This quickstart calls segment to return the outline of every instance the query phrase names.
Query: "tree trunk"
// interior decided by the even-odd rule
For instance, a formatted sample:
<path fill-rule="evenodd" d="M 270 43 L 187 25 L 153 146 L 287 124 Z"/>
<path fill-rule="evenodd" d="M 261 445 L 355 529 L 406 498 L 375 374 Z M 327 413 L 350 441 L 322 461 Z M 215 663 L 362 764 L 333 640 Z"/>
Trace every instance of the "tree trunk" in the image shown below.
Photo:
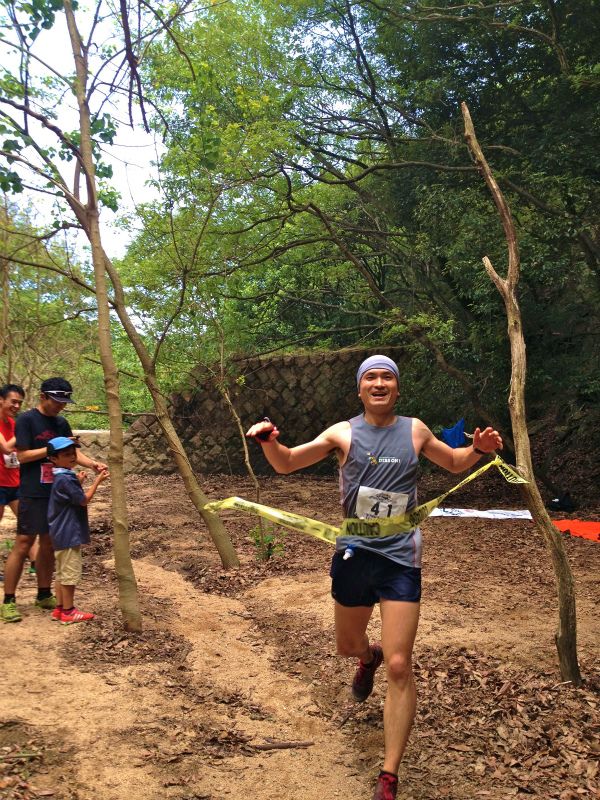
<path fill-rule="evenodd" d="M 2 265 L 2 313 L 0 337 L 0 359 L 3 355 L 6 348 L 8 352 L 9 342 L 9 270 L 10 268 L 8 259 L 2 258 L 0 261 Z M 7 382 L 10 382 L 10 376 L 7 376 Z"/>
<path fill-rule="evenodd" d="M 1 256 L 0 263 L 2 266 L 2 311 L 0 337 L 0 359 L 3 355 L 6 348 L 7 351 L 9 347 L 9 337 L 10 333 L 9 324 L 9 288 L 10 266 L 9 260 Z M 2 231 L 0 235 L 0 239 L 2 250 L 7 251 L 8 235 L 8 231 Z M 8 208 L 6 204 L 2 209 L 1 217 L 7 228 L 9 227 Z M 6 382 L 11 383 L 10 367 Z M 10 352 L 8 360 L 10 364 Z"/>
<path fill-rule="evenodd" d="M 91 245 L 98 313 L 99 348 L 108 403 L 110 434 L 109 461 L 111 476 L 112 509 L 115 565 L 118 582 L 120 604 L 125 630 L 142 631 L 142 623 L 136 581 L 131 561 L 129 542 L 126 497 L 123 466 L 123 433 L 118 373 L 112 352 L 110 328 L 110 313 L 104 255 L 99 227 L 97 195 L 92 150 L 90 112 L 86 97 L 86 90 L 88 74 L 87 55 L 78 31 L 70 0 L 63 0 L 76 68 L 76 79 L 72 84 L 78 103 L 80 119 L 80 151 L 86 179 L 87 199 L 85 210 L 85 230 Z"/>
<path fill-rule="evenodd" d="M 184 448 L 169 416 L 164 396 L 157 381 L 154 362 L 143 341 L 134 326 L 128 313 L 120 277 L 105 253 L 104 258 L 105 268 L 112 282 L 114 291 L 114 307 L 123 327 L 136 351 L 144 373 L 144 379 L 153 399 L 157 420 L 166 438 L 185 486 L 187 494 L 205 523 L 220 556 L 222 564 L 225 569 L 239 566 L 240 562 L 222 521 L 219 516 L 203 509 L 209 500 L 200 488 Z"/>
<path fill-rule="evenodd" d="M 208 503 L 208 499 L 201 489 L 196 478 L 188 458 L 170 417 L 164 397 L 153 372 L 147 372 L 144 378 L 153 399 L 157 420 L 166 438 L 184 483 L 187 494 L 205 523 L 221 559 L 222 564 L 225 569 L 240 566 L 239 559 L 222 521 L 218 515 L 205 511 L 204 507 Z"/>
<path fill-rule="evenodd" d="M 500 277 L 486 256 L 483 261 L 486 270 L 504 300 L 508 321 L 508 332 L 511 349 L 511 387 L 509 403 L 515 449 L 517 471 L 530 482 L 522 487 L 523 495 L 534 520 L 541 532 L 552 563 L 557 587 L 559 614 L 558 630 L 555 637 L 562 680 L 569 681 L 575 686 L 580 686 L 582 681 L 577 656 L 577 628 L 574 580 L 563 544 L 562 535 L 551 521 L 542 501 L 535 479 L 527 430 L 525 400 L 526 364 L 526 350 L 521 321 L 521 315 L 516 293 L 520 272 L 520 258 L 516 232 L 510 210 L 478 143 L 467 105 L 463 102 L 462 109 L 465 126 L 465 136 L 496 203 L 504 227 L 509 255 L 509 266 L 506 280 Z"/>

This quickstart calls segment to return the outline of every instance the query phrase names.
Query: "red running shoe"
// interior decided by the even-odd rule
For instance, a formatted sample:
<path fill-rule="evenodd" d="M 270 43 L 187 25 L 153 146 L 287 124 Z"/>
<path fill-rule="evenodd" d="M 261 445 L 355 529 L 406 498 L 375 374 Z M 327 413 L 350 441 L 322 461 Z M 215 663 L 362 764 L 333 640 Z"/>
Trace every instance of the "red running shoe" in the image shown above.
<path fill-rule="evenodd" d="M 382 773 L 377 780 L 374 794 L 372 800 L 395 800 L 397 794 L 398 784 L 398 779 L 390 774 L 388 773 Z"/>
<path fill-rule="evenodd" d="M 60 621 L 62 625 L 67 625 L 79 622 L 87 621 L 93 619 L 94 615 L 91 613 L 80 612 L 77 608 L 73 608 L 69 613 L 65 613 L 64 609 L 61 614 Z"/>
<path fill-rule="evenodd" d="M 375 672 L 384 660 L 383 652 L 380 643 L 375 643 L 370 646 L 374 657 L 373 663 L 366 668 L 360 660 L 359 666 L 355 674 L 352 685 L 352 693 L 356 701 L 363 702 L 367 699 L 372 692 Z"/>
<path fill-rule="evenodd" d="M 61 606 L 56 606 L 52 613 L 52 620 L 55 621 L 59 621 L 61 620 L 61 616 L 63 612 L 63 607 Z"/>

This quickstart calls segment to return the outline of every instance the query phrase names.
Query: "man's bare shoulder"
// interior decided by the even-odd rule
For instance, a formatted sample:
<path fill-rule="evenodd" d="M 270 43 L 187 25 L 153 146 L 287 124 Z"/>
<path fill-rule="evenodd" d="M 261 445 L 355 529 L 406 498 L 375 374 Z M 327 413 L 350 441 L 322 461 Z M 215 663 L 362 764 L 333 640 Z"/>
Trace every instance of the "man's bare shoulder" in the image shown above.
<path fill-rule="evenodd" d="M 430 429 L 426 426 L 424 422 L 417 418 L 412 418 L 412 430 L 414 435 L 416 433 L 422 436 L 427 435 L 431 435 Z"/>
<path fill-rule="evenodd" d="M 341 446 L 346 442 L 351 431 L 351 427 L 349 421 L 341 421 L 331 426 L 321 433 L 318 438 L 327 440 L 337 447 Z"/>
<path fill-rule="evenodd" d="M 434 437 L 431 431 L 424 422 L 416 418 L 412 418 L 412 431 L 413 445 L 418 456 L 422 452 L 426 455 L 426 450 L 428 445 Z"/>

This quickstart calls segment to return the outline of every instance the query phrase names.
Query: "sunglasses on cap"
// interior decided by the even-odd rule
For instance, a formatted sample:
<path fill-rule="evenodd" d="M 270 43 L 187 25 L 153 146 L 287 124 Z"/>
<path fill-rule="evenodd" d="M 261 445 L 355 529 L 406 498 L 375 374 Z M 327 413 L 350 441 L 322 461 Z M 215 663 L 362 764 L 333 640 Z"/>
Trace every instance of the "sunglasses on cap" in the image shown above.
<path fill-rule="evenodd" d="M 52 390 L 43 393 L 47 395 L 47 396 L 51 396 L 55 398 L 64 398 L 68 399 L 72 396 L 72 391 Z"/>

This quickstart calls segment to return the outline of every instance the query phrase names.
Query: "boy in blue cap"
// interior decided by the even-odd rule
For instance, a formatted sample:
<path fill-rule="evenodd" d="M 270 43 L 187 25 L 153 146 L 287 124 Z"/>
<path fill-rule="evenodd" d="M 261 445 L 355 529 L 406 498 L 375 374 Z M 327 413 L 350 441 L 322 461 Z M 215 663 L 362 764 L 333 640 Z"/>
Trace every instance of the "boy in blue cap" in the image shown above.
<path fill-rule="evenodd" d="M 91 613 L 80 612 L 74 605 L 74 592 L 81 579 L 82 569 L 81 545 L 90 543 L 90 534 L 87 507 L 101 482 L 109 478 L 109 472 L 105 470 L 98 474 L 90 488 L 85 493 L 82 486 L 87 476 L 85 472 L 75 473 L 73 469 L 77 462 L 77 449 L 81 446 L 66 437 L 56 437 L 49 441 L 47 447 L 48 458 L 54 466 L 53 471 L 54 475 L 48 511 L 49 532 L 55 552 L 56 565 L 55 591 L 57 602 L 52 618 L 65 625 L 90 620 L 95 616 Z"/>

